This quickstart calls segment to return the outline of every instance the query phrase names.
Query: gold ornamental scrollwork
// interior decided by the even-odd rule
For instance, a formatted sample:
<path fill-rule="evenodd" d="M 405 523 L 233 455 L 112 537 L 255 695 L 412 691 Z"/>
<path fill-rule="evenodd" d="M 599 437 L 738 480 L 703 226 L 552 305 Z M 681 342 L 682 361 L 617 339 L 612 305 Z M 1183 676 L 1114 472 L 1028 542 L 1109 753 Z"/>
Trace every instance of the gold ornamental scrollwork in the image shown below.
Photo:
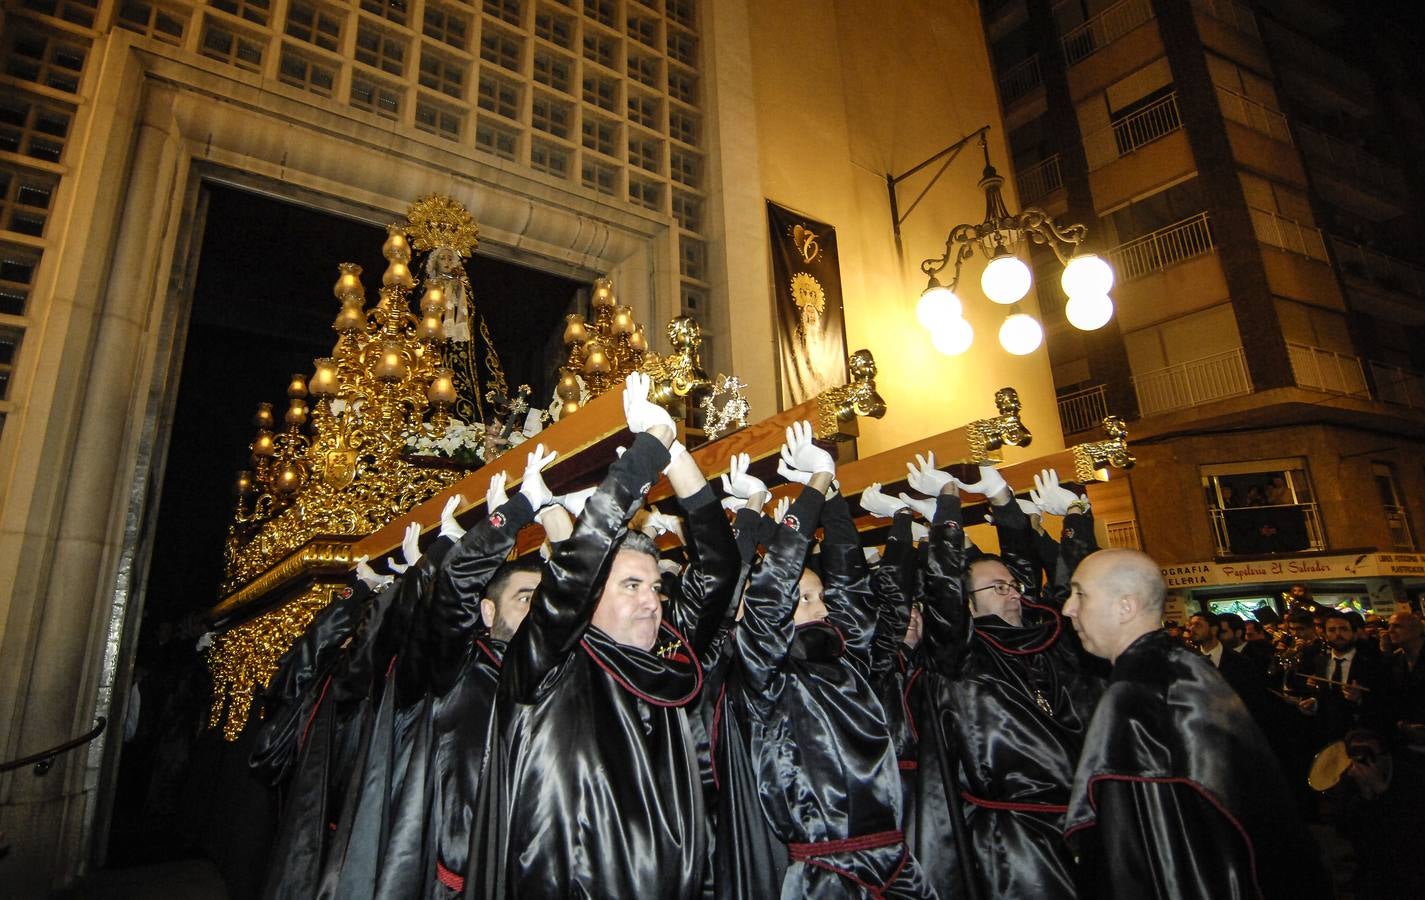
<path fill-rule="evenodd" d="M 876 388 L 877 365 L 870 350 L 860 349 L 848 358 L 850 380 L 847 384 L 826 390 L 816 398 L 815 435 L 818 439 L 840 441 L 855 437 L 859 430 L 856 424 L 857 417 L 882 418 L 886 412 L 886 405 Z"/>
<path fill-rule="evenodd" d="M 1137 462 L 1128 449 L 1128 429 L 1123 419 L 1117 416 L 1108 416 L 1102 422 L 1107 437 L 1105 440 L 1080 444 L 1071 448 L 1075 466 L 1076 480 L 1082 483 L 1098 480 L 1098 471 L 1110 467 L 1128 470 Z"/>
<path fill-rule="evenodd" d="M 999 414 L 995 417 L 973 421 L 967 425 L 967 439 L 973 463 L 982 464 L 992 461 L 990 454 L 1006 445 L 1024 447 L 1032 443 L 1032 434 L 1020 418 L 1021 404 L 1016 390 L 1010 386 L 998 390 L 995 395 L 995 404 Z"/>

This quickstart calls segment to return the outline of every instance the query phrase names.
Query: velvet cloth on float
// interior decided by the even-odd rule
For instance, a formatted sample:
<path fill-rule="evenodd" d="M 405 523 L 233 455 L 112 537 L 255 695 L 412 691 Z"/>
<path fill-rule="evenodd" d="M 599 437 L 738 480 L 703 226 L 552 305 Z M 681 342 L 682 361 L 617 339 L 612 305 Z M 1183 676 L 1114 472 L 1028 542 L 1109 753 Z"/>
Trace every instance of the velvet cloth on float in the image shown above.
<path fill-rule="evenodd" d="M 690 520 L 712 526 L 722 546 L 720 565 L 711 560 L 699 570 L 701 579 L 667 602 L 654 653 L 618 644 L 589 624 L 625 525 L 669 460 L 668 451 L 653 437 L 639 434 L 587 503 L 571 537 L 556 547 L 525 621 L 507 647 L 490 730 L 489 755 L 479 789 L 466 897 L 696 897 L 702 888 L 707 845 L 705 808 L 688 708 L 702 685 L 702 672 L 696 656 L 715 637 L 730 598 L 739 567 L 730 531 L 710 489 L 682 502 Z"/>
<path fill-rule="evenodd" d="M 1265 738 L 1238 697 L 1209 661 L 1159 630 L 1140 636 L 1115 659 L 1109 686 L 1091 722 L 1075 778 L 1065 833 L 1079 853 L 1082 895 L 1105 898 L 1174 897 L 1183 898 L 1257 898 L 1301 900 L 1332 897 L 1331 880 L 1322 867 L 1320 851 L 1297 816 L 1284 778 Z"/>

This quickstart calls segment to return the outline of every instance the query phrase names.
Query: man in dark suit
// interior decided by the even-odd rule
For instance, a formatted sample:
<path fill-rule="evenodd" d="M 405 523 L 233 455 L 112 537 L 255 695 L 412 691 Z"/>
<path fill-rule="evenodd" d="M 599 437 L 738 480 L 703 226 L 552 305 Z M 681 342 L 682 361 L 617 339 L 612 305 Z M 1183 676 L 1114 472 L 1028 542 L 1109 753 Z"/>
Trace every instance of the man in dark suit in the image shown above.
<path fill-rule="evenodd" d="M 1219 640 L 1227 651 L 1233 652 L 1256 667 L 1264 679 L 1273 655 L 1270 643 L 1265 641 L 1247 641 L 1247 625 L 1241 617 L 1233 613 L 1226 613 L 1218 616 L 1219 627 L 1218 634 Z"/>
<path fill-rule="evenodd" d="M 1258 670 L 1256 664 L 1226 646 L 1220 639 L 1221 617 L 1208 611 L 1203 611 L 1192 616 L 1189 621 L 1189 637 L 1196 649 L 1209 660 L 1238 695 L 1254 718 L 1260 724 L 1265 706 L 1265 669 Z M 1240 624 L 1241 618 L 1235 617 Z"/>
<path fill-rule="evenodd" d="M 1389 674 L 1379 655 L 1358 644 L 1357 640 L 1362 623 L 1359 615 L 1351 611 L 1331 609 L 1324 614 L 1325 650 L 1312 656 L 1300 669 L 1312 694 L 1297 702 L 1300 712 L 1315 719 L 1314 736 L 1317 747 L 1340 739 L 1352 728 L 1365 727 L 1384 733 L 1385 722 L 1383 718 L 1388 712 Z"/>

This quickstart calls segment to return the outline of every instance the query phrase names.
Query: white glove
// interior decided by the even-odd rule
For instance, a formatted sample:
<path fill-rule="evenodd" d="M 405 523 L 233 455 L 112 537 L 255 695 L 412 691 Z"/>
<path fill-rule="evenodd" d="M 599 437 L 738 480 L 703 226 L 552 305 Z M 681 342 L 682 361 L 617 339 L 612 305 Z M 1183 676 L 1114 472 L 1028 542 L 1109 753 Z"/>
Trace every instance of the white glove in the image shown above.
<path fill-rule="evenodd" d="M 1032 516 L 1041 514 L 1041 509 L 1035 504 L 1029 500 L 1017 498 L 1016 502 L 1020 509 L 1028 516 Z"/>
<path fill-rule="evenodd" d="M 554 501 L 552 492 L 546 485 L 541 473 L 543 469 L 557 457 L 557 453 L 552 450 L 547 452 L 541 442 L 527 457 L 527 463 L 519 491 L 528 501 L 532 509 L 537 512 Z"/>
<path fill-rule="evenodd" d="M 929 537 L 929 527 L 912 521 L 911 530 L 912 540 L 916 542 L 924 540 Z"/>
<path fill-rule="evenodd" d="M 486 492 L 486 513 L 490 514 L 508 502 L 509 498 L 506 490 L 507 476 L 504 472 L 496 474 L 492 477 Z"/>
<path fill-rule="evenodd" d="M 723 509 L 734 514 L 748 505 L 749 500 L 733 496 L 721 498 L 720 503 Z"/>
<path fill-rule="evenodd" d="M 1072 507 L 1077 511 L 1087 511 L 1089 507 L 1088 500 L 1061 486 L 1057 472 L 1052 469 L 1046 469 L 1033 477 L 1035 488 L 1030 491 L 1030 498 L 1037 510 L 1044 513 L 1060 516 L 1066 515 Z"/>
<path fill-rule="evenodd" d="M 782 496 L 775 505 L 772 518 L 774 522 L 781 524 L 785 518 L 791 504 L 791 500 L 789 496 Z"/>
<path fill-rule="evenodd" d="M 982 495 L 988 498 L 1008 489 L 1008 484 L 1000 473 L 993 466 L 981 465 L 979 469 L 981 480 L 974 484 L 961 484 L 963 491 Z"/>
<path fill-rule="evenodd" d="M 358 579 L 373 591 L 379 590 L 393 580 L 391 576 L 377 574 L 368 563 L 369 557 L 363 556 L 356 560 L 357 565 L 355 569 Z"/>
<path fill-rule="evenodd" d="M 596 491 L 598 486 L 594 485 L 584 489 L 555 497 L 554 502 L 565 508 L 572 516 L 577 517 L 581 515 L 588 499 Z"/>
<path fill-rule="evenodd" d="M 682 567 L 674 560 L 660 558 L 657 563 L 660 573 L 669 574 L 676 576 L 681 573 Z"/>
<path fill-rule="evenodd" d="M 793 422 L 786 430 L 786 441 L 781 450 L 781 460 L 787 469 L 794 469 L 809 476 L 816 473 L 835 474 L 835 464 L 830 453 L 814 444 L 814 434 L 811 424 L 806 421 Z M 783 466 L 779 466 L 778 471 L 790 480 L 806 483 L 810 480 L 787 476 L 783 471 Z"/>
<path fill-rule="evenodd" d="M 388 567 L 397 574 L 402 574 L 418 561 L 420 554 L 419 548 L 420 524 L 413 522 L 406 527 L 401 549 L 405 562 L 401 563 L 394 560 L 388 561 Z"/>
<path fill-rule="evenodd" d="M 208 631 L 199 636 L 195 645 L 195 650 L 200 652 L 211 647 L 215 634 L 214 632 Z"/>
<path fill-rule="evenodd" d="M 923 458 L 920 454 L 915 455 L 916 464 L 907 463 L 908 481 L 911 487 L 918 492 L 932 496 L 939 495 L 947 484 L 959 485 L 958 481 L 949 473 L 936 469 L 934 452 L 929 452 Z"/>
<path fill-rule="evenodd" d="M 881 550 L 877 547 L 871 546 L 869 547 L 863 547 L 863 553 L 868 564 L 874 565 L 880 562 L 882 558 Z"/>
<path fill-rule="evenodd" d="M 629 429 L 633 433 L 643 433 L 656 426 L 663 425 L 676 432 L 676 428 L 671 417 L 667 411 L 648 399 L 651 382 L 649 375 L 636 371 L 629 374 L 626 381 L 623 398 L 625 414 Z"/>
<path fill-rule="evenodd" d="M 675 516 L 665 514 L 651 508 L 642 528 L 645 533 L 651 533 L 650 537 L 657 537 L 670 532 L 676 535 L 681 540 L 685 539 L 681 520 Z"/>
<path fill-rule="evenodd" d="M 463 495 L 457 494 L 450 498 L 442 511 L 439 535 L 443 537 L 448 537 L 454 540 L 459 540 L 466 530 L 455 519 L 455 510 L 464 503 Z"/>
<path fill-rule="evenodd" d="M 903 492 L 898 495 L 901 502 L 928 521 L 933 520 L 936 506 L 936 500 L 914 497 Z"/>
<path fill-rule="evenodd" d="M 888 518 L 892 517 L 908 505 L 903 502 L 889 497 L 882 492 L 880 483 L 873 482 L 862 493 L 860 497 L 860 506 L 867 512 L 873 515 Z"/>
<path fill-rule="evenodd" d="M 744 501 L 759 492 L 766 493 L 768 488 L 763 481 L 749 474 L 750 456 L 744 452 L 731 455 L 729 463 L 729 472 L 721 476 L 721 482 L 724 492 L 730 496 Z"/>

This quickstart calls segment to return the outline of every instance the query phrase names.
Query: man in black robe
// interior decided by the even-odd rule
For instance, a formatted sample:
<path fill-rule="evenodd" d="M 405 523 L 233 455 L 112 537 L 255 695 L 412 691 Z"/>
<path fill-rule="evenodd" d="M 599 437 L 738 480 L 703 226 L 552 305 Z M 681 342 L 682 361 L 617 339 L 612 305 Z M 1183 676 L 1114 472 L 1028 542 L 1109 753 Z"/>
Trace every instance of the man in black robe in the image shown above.
<path fill-rule="evenodd" d="M 1068 574 L 1093 547 L 1093 528 L 1087 502 L 1043 472 L 1036 495 L 1047 511 L 1065 518 L 1056 560 L 1039 560 L 1036 535 L 1005 481 L 992 467 L 981 467 L 981 482 L 966 486 L 934 468 L 933 456 L 909 467 L 913 489 L 938 496 L 933 506 L 901 495 L 928 514 L 931 522 L 924 600 L 924 713 L 919 720 L 919 794 L 908 830 L 913 851 L 924 861 L 933 884 L 943 897 L 1070 898 L 1076 896 L 1072 857 L 1061 836 L 1074 766 L 1102 682 L 1081 667 L 1078 647 L 1051 604 L 1041 602 L 1040 571 Z M 980 555 L 967 563 L 959 491 L 987 495 L 1001 546 L 999 556 Z"/>
<path fill-rule="evenodd" d="M 1113 663 L 1110 684 L 1090 723 L 1070 797 L 1066 834 L 1079 854 L 1081 890 L 1086 897 L 1281 898 L 1330 897 L 1331 887 L 1313 840 L 1296 816 L 1285 780 L 1263 736 L 1239 698 L 1214 667 L 1199 654 L 1168 637 L 1160 628 L 1166 590 L 1158 564 L 1137 550 L 1109 549 L 1095 553 L 1078 566 L 1065 610 L 1086 650 Z"/>
<path fill-rule="evenodd" d="M 626 384 L 623 404 L 634 441 L 586 503 L 571 537 L 554 548 L 525 620 L 507 647 L 490 727 L 489 754 L 481 779 L 466 888 L 466 897 L 695 897 L 702 889 L 707 844 L 705 808 L 696 752 L 687 717 L 703 681 L 697 656 L 717 636 L 739 570 L 736 547 L 722 509 L 691 458 L 678 444 L 669 414 L 647 400 L 649 380 L 634 372 Z M 694 579 L 683 578 L 678 595 L 662 603 L 656 546 L 625 527 L 661 471 L 665 472 L 686 514 Z"/>

